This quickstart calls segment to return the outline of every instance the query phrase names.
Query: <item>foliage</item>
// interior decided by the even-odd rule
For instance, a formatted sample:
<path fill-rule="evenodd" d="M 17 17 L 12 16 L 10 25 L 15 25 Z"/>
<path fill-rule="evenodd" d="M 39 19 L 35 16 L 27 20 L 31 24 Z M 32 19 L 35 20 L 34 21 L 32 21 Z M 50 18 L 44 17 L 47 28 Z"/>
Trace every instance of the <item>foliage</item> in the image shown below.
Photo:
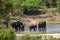
<path fill-rule="evenodd" d="M 4 18 L 8 17 L 10 10 L 11 12 L 12 6 L 12 4 L 8 1 L 10 0 L 0 0 L 0 19 L 6 19 Z"/>
<path fill-rule="evenodd" d="M 20 7 L 29 6 L 27 7 L 33 6 L 37 6 L 35 7 L 40 6 L 42 6 L 43 5 L 42 0 L 12 0 L 9 2 L 13 2 L 12 5 L 13 3 L 14 7 Z"/>
<path fill-rule="evenodd" d="M 0 0 L 0 4 L 3 10 L 0 11 L 4 14 L 0 14 L 3 16 L 3 19 L 5 15 L 6 17 L 8 13 L 10 10 L 13 12 L 13 14 L 18 15 L 23 15 L 24 8 L 27 7 L 29 9 L 31 7 L 43 8 L 47 8 L 45 7 L 50 5 L 49 4 L 52 6 L 57 6 L 55 5 L 57 1 L 55 0 L 55 2 L 52 1 L 54 0 L 4 0 L 6 1 Z M 50 3 L 46 5 L 46 2 Z M 2 18 L 1 16 L 0 18 Z M 11 10 L 11 9 L 12 9 L 13 10 Z M 8 11 L 8 12 L 7 13 L 7 11 Z"/>
<path fill-rule="evenodd" d="M 60 40 L 60 38 L 54 38 L 51 36 L 49 36 L 49 38 L 46 36 L 41 37 L 43 36 L 35 36 L 25 35 L 20 37 L 19 38 L 18 36 L 16 40 Z"/>
<path fill-rule="evenodd" d="M 28 9 L 32 7 L 43 7 L 43 3 L 42 0 L 11 0 L 10 3 L 11 1 L 13 5 L 13 9 L 14 15 L 21 15 L 19 16 L 23 15 L 24 8 L 27 7 Z"/>
<path fill-rule="evenodd" d="M 18 16 L 18 15 L 22 16 L 20 15 L 24 15 L 23 12 L 26 6 L 28 9 L 28 11 L 31 7 L 35 8 L 34 7 L 40 8 L 38 9 L 43 8 L 44 8 L 48 7 L 46 8 L 50 7 L 48 8 L 53 7 L 55 8 L 57 5 L 57 1 L 55 0 L 56 1 L 52 0 L 10 0 L 10 1 L 13 5 L 13 14 Z"/>
<path fill-rule="evenodd" d="M 9 22 L 10 18 L 9 20 L 10 15 L 9 14 L 11 11 L 13 7 L 13 6 L 9 0 L 0 0 L 0 24 L 2 20 L 4 20 L 8 23 L 9 23 Z M 8 25 L 9 24 L 7 24 L 7 25 Z"/>
<path fill-rule="evenodd" d="M 3 24 L 0 25 L 0 30 L 5 29 L 6 29 L 6 26 L 5 28 Z"/>
<path fill-rule="evenodd" d="M 60 13 L 60 0 L 58 0 L 57 5 L 58 12 Z"/>
<path fill-rule="evenodd" d="M 13 30 L 11 29 L 3 29 L 1 30 L 0 31 L 0 40 L 15 40 L 16 36 Z"/>

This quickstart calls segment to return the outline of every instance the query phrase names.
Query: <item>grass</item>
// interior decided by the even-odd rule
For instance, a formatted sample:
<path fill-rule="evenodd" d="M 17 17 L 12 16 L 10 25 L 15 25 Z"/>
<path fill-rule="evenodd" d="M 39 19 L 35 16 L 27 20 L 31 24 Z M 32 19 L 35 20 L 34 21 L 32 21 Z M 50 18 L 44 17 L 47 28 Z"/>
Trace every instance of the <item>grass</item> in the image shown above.
<path fill-rule="evenodd" d="M 31 36 L 27 34 L 28 35 L 20 36 L 19 38 L 19 36 L 15 39 L 18 40 L 60 40 L 60 38 L 55 38 L 51 36 Z"/>
<path fill-rule="evenodd" d="M 38 32 L 17 32 L 17 34 L 46 34 L 46 32 L 42 31 Z"/>

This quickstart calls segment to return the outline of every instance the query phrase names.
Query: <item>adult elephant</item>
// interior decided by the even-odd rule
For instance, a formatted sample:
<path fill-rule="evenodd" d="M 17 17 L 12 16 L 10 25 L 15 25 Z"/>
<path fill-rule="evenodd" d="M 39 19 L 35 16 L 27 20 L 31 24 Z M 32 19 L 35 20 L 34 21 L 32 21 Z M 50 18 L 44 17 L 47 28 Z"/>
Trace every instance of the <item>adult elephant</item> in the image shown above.
<path fill-rule="evenodd" d="M 37 29 L 37 25 L 32 25 L 29 27 L 31 32 L 32 28 L 35 32 Z"/>
<path fill-rule="evenodd" d="M 16 32 L 18 31 L 18 27 L 16 22 L 14 22 L 11 24 L 12 28 L 14 28 Z"/>
<path fill-rule="evenodd" d="M 13 22 L 11 25 L 13 29 L 14 27 L 15 31 L 19 31 L 17 30 L 21 31 L 24 31 L 24 27 L 25 27 L 22 22 L 18 21 L 17 22 Z"/>
<path fill-rule="evenodd" d="M 42 21 L 44 22 L 39 22 L 38 26 L 38 30 L 46 31 L 46 21 Z"/>
<path fill-rule="evenodd" d="M 25 27 L 23 23 L 21 21 L 17 21 L 17 24 L 19 31 L 24 31 L 24 27 Z"/>

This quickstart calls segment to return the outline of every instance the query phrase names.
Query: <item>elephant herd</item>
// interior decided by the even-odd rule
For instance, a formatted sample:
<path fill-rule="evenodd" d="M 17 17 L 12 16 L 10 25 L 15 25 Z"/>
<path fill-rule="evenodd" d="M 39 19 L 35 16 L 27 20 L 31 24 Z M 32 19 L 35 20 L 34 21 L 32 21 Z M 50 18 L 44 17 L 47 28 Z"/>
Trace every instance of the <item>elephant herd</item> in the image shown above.
<path fill-rule="evenodd" d="M 46 22 L 44 21 L 42 22 L 41 22 L 37 25 L 39 26 L 35 25 L 31 25 L 30 24 L 29 29 L 31 32 L 33 28 L 34 31 L 37 31 L 37 27 L 40 32 L 40 30 L 42 30 L 46 31 Z M 14 28 L 17 33 L 18 29 L 20 31 L 25 31 L 25 26 L 22 22 L 19 21 L 11 23 L 12 28 Z"/>
<path fill-rule="evenodd" d="M 21 31 L 24 31 L 24 27 L 25 27 L 22 22 L 18 21 L 17 22 L 13 22 L 11 25 L 13 29 L 14 27 L 15 31 L 19 31 L 17 30 Z"/>
<path fill-rule="evenodd" d="M 33 28 L 35 32 L 37 29 L 38 28 L 39 31 L 46 31 L 46 22 L 44 21 L 45 22 L 41 22 L 37 25 L 39 26 L 35 25 L 31 25 L 30 28 L 30 32 Z"/>

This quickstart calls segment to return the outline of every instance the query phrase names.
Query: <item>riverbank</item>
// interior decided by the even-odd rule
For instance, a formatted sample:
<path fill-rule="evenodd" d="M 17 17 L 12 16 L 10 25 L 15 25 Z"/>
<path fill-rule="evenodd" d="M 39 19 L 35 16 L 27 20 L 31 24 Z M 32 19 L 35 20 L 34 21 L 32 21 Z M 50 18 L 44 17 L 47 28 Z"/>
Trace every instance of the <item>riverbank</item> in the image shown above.
<path fill-rule="evenodd" d="M 29 16 L 25 18 L 26 17 L 21 18 L 23 17 L 20 18 L 25 25 L 28 26 L 32 24 L 36 24 L 36 26 L 39 22 L 44 21 L 46 21 L 47 25 L 50 24 L 60 24 L 60 14 L 58 15 L 51 15 L 47 14 L 43 14 L 41 15 L 33 16 Z"/>
<path fill-rule="evenodd" d="M 46 21 L 47 26 L 48 25 L 53 24 L 60 24 L 60 14 L 58 13 L 51 13 L 47 12 L 46 14 L 37 15 L 31 16 L 22 16 L 24 17 L 17 16 L 12 18 L 14 22 L 15 19 L 15 21 L 19 20 L 23 22 L 24 25 L 28 27 L 29 26 L 33 24 L 39 25 L 37 24 L 42 21 Z M 51 12 L 51 11 L 50 10 L 50 12 Z"/>
<path fill-rule="evenodd" d="M 56 38 L 60 38 L 60 34 L 56 33 L 52 34 L 16 34 L 17 37 L 26 36 L 24 35 L 36 36 L 41 36 L 44 37 L 42 36 L 51 37 Z"/>

